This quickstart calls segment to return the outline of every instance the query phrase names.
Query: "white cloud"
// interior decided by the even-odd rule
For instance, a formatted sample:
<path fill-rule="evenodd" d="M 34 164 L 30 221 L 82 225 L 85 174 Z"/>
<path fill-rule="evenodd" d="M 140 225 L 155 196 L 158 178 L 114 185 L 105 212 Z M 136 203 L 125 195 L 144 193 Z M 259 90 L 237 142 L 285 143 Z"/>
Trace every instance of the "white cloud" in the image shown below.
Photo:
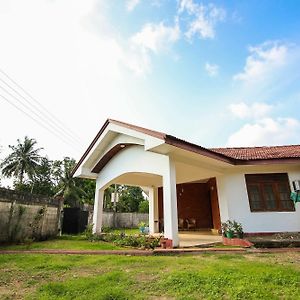
<path fill-rule="evenodd" d="M 219 73 L 219 66 L 215 64 L 211 64 L 207 62 L 205 65 L 205 69 L 210 77 L 214 77 L 218 75 Z"/>
<path fill-rule="evenodd" d="M 140 3 L 140 0 L 127 0 L 126 3 L 126 8 L 128 12 L 129 10 L 129 12 L 134 10 L 136 6 Z"/>
<path fill-rule="evenodd" d="M 152 6 L 157 7 L 161 7 L 163 1 L 166 1 L 164 0 L 152 0 L 151 3 Z"/>
<path fill-rule="evenodd" d="M 249 48 L 250 55 L 247 57 L 243 72 L 234 75 L 234 80 L 240 80 L 246 82 L 252 82 L 259 81 L 266 78 L 270 75 L 272 76 L 274 71 L 281 67 L 285 65 L 287 61 L 288 51 L 289 49 L 287 45 L 276 42 L 266 42 L 258 46 Z"/>
<path fill-rule="evenodd" d="M 225 19 L 226 13 L 224 9 L 216 6 L 213 4 L 205 5 L 196 3 L 192 0 L 180 0 L 178 7 L 178 14 L 180 15 L 186 13 L 189 17 L 189 19 L 186 32 L 185 33 L 186 37 L 189 39 L 196 35 L 203 39 L 213 39 L 215 36 L 215 28 L 217 24 Z"/>
<path fill-rule="evenodd" d="M 299 144 L 299 138 L 300 122 L 293 118 L 265 118 L 253 123 L 248 123 L 231 135 L 228 139 L 226 147 L 257 146 L 276 145 L 295 144 Z"/>
<path fill-rule="evenodd" d="M 244 102 L 239 102 L 241 103 L 237 103 L 229 105 L 229 109 L 232 114 L 236 117 L 240 118 L 241 119 L 256 119 L 260 118 L 265 117 L 270 113 L 273 108 L 273 106 L 265 103 L 258 102 L 252 103 L 254 104 L 249 105 Z"/>
<path fill-rule="evenodd" d="M 180 0 L 179 2 L 178 9 L 178 13 L 184 13 L 182 12 L 186 11 L 190 14 L 195 14 L 197 10 L 198 6 L 193 0 Z"/>
<path fill-rule="evenodd" d="M 167 49 L 180 38 L 180 31 L 179 26 L 177 21 L 174 26 L 167 26 L 162 22 L 158 24 L 149 23 L 143 26 L 143 28 L 133 36 L 132 35 L 131 41 L 133 45 L 139 48 L 144 51 L 151 51 L 156 54 Z"/>
<path fill-rule="evenodd" d="M 151 54 L 155 54 L 157 55 L 164 52 L 167 52 L 171 47 L 180 37 L 180 31 L 179 26 L 176 20 L 174 26 L 167 26 L 162 22 L 157 24 L 149 23 L 143 26 L 143 28 L 129 39 L 126 53 L 124 53 L 124 58 L 122 61 L 124 65 L 138 75 L 145 75 L 151 71 Z"/>
<path fill-rule="evenodd" d="M 0 67 L 4 70 L 45 106 L 54 115 L 70 128 L 79 135 L 81 143 L 78 147 L 65 144 L 55 136 L 53 136 L 14 108 L 0 99 L 1 110 L 0 127 L 5 128 L 6 124 L 12 124 L 9 129 L 1 133 L 1 143 L 5 148 L 0 154 L 0 158 L 4 156 L 7 144 L 15 144 L 17 138 L 21 138 L 27 135 L 36 139 L 41 147 L 45 148 L 50 158 L 59 160 L 64 155 L 69 155 L 78 159 L 103 121 L 108 117 L 130 121 L 134 114 L 137 123 L 146 123 L 154 113 L 148 113 L 156 109 L 153 104 L 148 100 L 148 95 L 136 83 L 143 79 L 136 78 L 135 74 L 144 74 L 151 70 L 151 62 L 149 56 L 132 48 L 132 43 L 118 34 L 115 28 L 107 18 L 107 2 L 92 0 L 64 0 L 60 1 L 38 0 L 10 0 L 8 6 L 5 11 L 1 11 L 0 26 L 0 34 L 3 44 L 0 48 Z M 17 118 L 22 126 L 10 123 L 12 118 Z M 66 115 L 65 111 L 73 111 Z"/>

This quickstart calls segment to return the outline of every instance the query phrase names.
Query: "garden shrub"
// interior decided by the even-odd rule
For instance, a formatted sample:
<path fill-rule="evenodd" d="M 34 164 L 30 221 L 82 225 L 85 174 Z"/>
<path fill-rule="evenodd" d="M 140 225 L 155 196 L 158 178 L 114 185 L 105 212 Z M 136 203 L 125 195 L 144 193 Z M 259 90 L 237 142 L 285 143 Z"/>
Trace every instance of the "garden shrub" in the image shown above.
<path fill-rule="evenodd" d="M 160 237 L 156 238 L 149 236 L 147 236 L 142 234 L 134 235 L 127 235 L 123 233 L 102 233 L 97 235 L 95 234 L 91 234 L 93 235 L 86 234 L 86 238 L 91 241 L 101 241 L 110 242 L 115 244 L 119 246 L 126 247 L 126 246 L 130 247 L 139 248 L 149 249 L 153 249 L 159 246 L 160 244 Z"/>

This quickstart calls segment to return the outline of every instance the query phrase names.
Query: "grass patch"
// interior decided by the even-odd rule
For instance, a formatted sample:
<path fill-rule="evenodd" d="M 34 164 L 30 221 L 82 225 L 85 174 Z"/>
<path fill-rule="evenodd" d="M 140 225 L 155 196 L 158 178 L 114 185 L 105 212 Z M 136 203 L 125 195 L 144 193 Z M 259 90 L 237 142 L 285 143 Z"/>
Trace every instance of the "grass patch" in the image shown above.
<path fill-rule="evenodd" d="M 119 234 L 125 232 L 126 235 L 131 235 L 140 234 L 139 228 L 115 228 L 117 229 L 112 229 L 111 232 L 114 233 Z"/>
<path fill-rule="evenodd" d="M 128 288 L 132 283 L 130 279 L 121 272 L 114 271 L 107 274 L 92 277 L 68 280 L 67 283 L 58 283 L 60 282 L 49 283 L 39 288 L 37 293 L 30 298 L 33 299 L 89 299 L 93 300 L 103 299 L 107 300 L 114 299 L 118 299 L 122 300 L 135 298 L 134 294 L 130 292 Z M 100 286 L 102 288 L 97 288 Z"/>
<path fill-rule="evenodd" d="M 100 241 L 91 242 L 85 239 L 84 235 L 71 236 L 73 235 L 63 235 L 63 236 L 52 239 L 46 241 L 42 241 L 26 244 L 14 245 L 0 246 L 0 250 L 37 250 L 50 249 L 73 250 L 112 250 L 125 249 L 115 245 L 111 243 Z"/>
<path fill-rule="evenodd" d="M 290 269 L 286 270 L 282 268 L 275 268 L 271 265 L 253 263 L 250 265 L 247 263 L 239 262 L 233 265 L 231 264 L 212 264 L 205 266 L 199 271 L 175 271 L 164 277 L 159 284 L 162 291 L 166 291 L 173 296 L 180 299 L 259 299 L 299 299 L 299 271 Z"/>
<path fill-rule="evenodd" d="M 159 256 L 143 257 L 80 255 L 0 255 L 0 299 L 126 299 L 157 299 L 164 297 L 168 299 L 300 299 L 300 253 L 290 253 L 286 255 L 278 254 L 267 255 L 229 254 L 216 254 L 192 256 Z"/>
<path fill-rule="evenodd" d="M 54 239 L 50 239 L 46 241 L 40 241 L 36 242 L 19 244 L 15 245 L 0 245 L 0 250 L 41 250 L 45 249 L 56 250 L 119 250 L 125 248 L 112 243 L 101 241 L 94 241 L 92 242 L 87 240 L 85 235 L 63 235 L 57 237 Z M 116 234 L 120 234 L 125 232 L 126 235 L 134 235 L 139 234 L 139 228 L 121 228 L 119 229 L 112 229 L 112 233 Z"/>

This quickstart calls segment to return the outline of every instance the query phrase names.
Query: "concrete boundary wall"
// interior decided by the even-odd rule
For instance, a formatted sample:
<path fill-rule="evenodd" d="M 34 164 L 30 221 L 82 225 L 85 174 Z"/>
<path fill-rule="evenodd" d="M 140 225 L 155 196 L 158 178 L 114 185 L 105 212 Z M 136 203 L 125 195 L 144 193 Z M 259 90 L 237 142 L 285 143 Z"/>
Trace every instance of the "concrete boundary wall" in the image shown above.
<path fill-rule="evenodd" d="M 0 242 L 12 242 L 23 241 L 26 239 L 45 239 L 52 236 L 56 236 L 58 232 L 60 213 L 60 200 L 45 197 L 17 192 L 9 189 L 0 188 Z"/>
<path fill-rule="evenodd" d="M 114 213 L 112 212 L 103 212 L 103 217 L 102 226 L 107 227 L 109 227 L 114 228 L 112 227 L 121 228 L 136 228 L 140 222 L 144 222 L 148 223 L 149 221 L 149 214 L 145 213 L 115 213 L 115 222 L 114 219 Z"/>

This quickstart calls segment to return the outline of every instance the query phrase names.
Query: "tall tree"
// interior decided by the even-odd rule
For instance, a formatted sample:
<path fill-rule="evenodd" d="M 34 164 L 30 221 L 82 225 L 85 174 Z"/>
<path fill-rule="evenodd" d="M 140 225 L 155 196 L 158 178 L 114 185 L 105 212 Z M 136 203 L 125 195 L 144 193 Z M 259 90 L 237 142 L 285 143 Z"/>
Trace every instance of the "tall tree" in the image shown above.
<path fill-rule="evenodd" d="M 0 165 L 2 169 L 2 174 L 7 177 L 16 177 L 17 183 L 22 184 L 24 180 L 24 176 L 27 175 L 29 179 L 32 179 L 35 173 L 36 168 L 38 167 L 41 160 L 41 157 L 39 153 L 42 148 L 36 148 L 37 143 L 35 139 L 32 139 L 25 136 L 24 141 L 17 140 L 17 145 L 15 146 L 9 145 L 9 147 L 12 151 L 3 161 Z"/>
<path fill-rule="evenodd" d="M 53 163 L 46 157 L 42 157 L 41 160 L 40 165 L 35 168 L 35 174 L 30 179 L 25 181 L 23 184 L 15 183 L 14 186 L 15 189 L 20 191 L 33 193 L 35 194 L 47 196 L 51 197 L 53 196 L 55 192 L 54 191 L 55 187 L 53 178 L 52 173 L 52 167 Z"/>
<path fill-rule="evenodd" d="M 117 204 L 117 211 L 120 212 L 136 212 L 139 210 L 139 206 L 140 202 L 144 201 L 145 199 L 143 195 L 142 189 L 140 187 L 128 186 L 119 186 L 120 194 L 119 200 Z"/>
<path fill-rule="evenodd" d="M 65 157 L 63 161 L 54 161 L 55 169 L 54 174 L 58 183 L 57 189 L 58 190 L 55 196 L 62 196 L 64 199 L 64 203 L 72 207 L 78 207 L 84 202 L 84 198 L 86 195 L 85 191 L 80 187 L 79 188 L 78 179 L 72 177 L 72 171 L 76 164 L 75 160 L 68 157 Z"/>

